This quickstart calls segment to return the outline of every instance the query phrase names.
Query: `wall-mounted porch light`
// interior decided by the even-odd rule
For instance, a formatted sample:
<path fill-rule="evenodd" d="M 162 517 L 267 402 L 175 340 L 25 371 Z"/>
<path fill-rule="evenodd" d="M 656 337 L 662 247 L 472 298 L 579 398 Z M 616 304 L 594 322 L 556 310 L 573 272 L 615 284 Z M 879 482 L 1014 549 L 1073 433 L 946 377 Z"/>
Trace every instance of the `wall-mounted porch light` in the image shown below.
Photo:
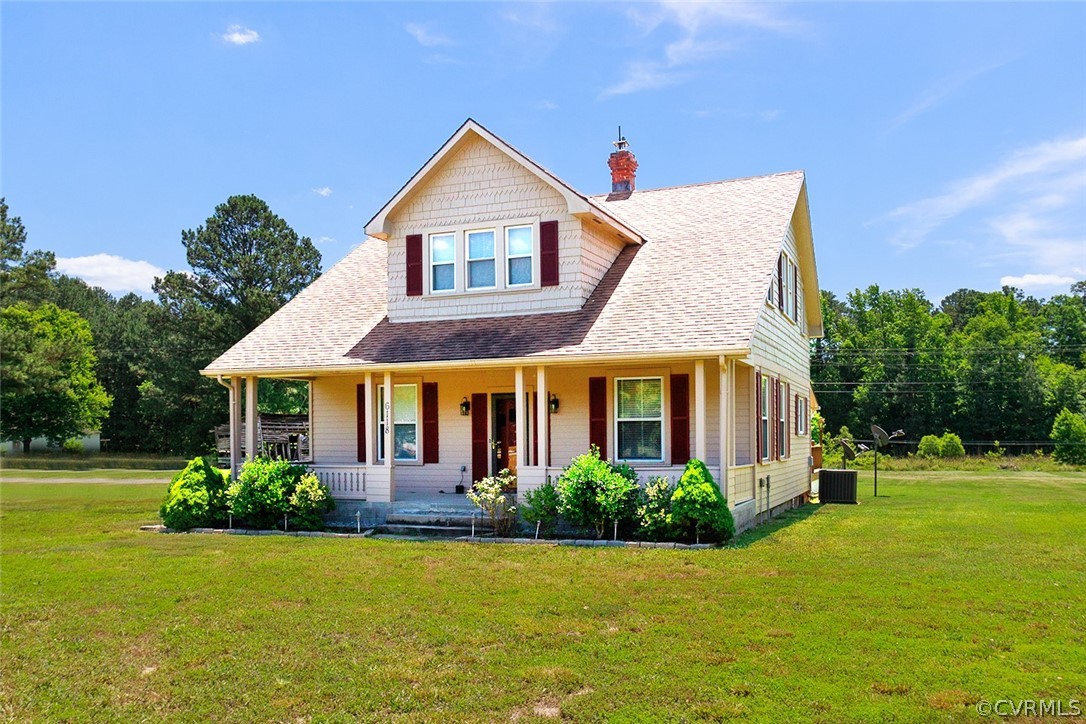
<path fill-rule="evenodd" d="M 549 408 L 551 413 L 556 413 L 559 411 L 560 403 L 559 398 L 555 395 L 552 392 L 549 396 Z"/>
<path fill-rule="evenodd" d="M 460 414 L 463 416 L 469 416 L 471 408 L 471 403 L 465 396 L 459 405 Z"/>

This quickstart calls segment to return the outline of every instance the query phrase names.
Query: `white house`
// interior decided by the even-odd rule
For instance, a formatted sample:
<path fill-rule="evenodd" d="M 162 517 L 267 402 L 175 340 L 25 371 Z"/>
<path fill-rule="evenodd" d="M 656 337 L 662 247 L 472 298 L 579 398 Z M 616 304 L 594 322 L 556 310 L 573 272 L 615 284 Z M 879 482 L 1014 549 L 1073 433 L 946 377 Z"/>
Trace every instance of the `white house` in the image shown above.
<path fill-rule="evenodd" d="M 610 159 L 612 193 L 587 197 L 469 118 L 366 225 L 367 240 L 202 372 L 230 385 L 234 466 L 240 458 L 243 388 L 245 420 L 255 421 L 258 377 L 296 378 L 311 383 L 310 465 L 339 499 L 389 502 L 451 490 L 507 467 L 518 474 L 518 493 L 533 488 L 595 444 L 607 458 L 630 462 L 645 479 L 657 475 L 678 476 L 691 456 L 707 462 L 742 527 L 760 513 L 804 499 L 809 489 L 809 340 L 823 331 L 804 173 L 796 172 L 653 190 L 635 189 L 637 161 L 621 139 Z"/>

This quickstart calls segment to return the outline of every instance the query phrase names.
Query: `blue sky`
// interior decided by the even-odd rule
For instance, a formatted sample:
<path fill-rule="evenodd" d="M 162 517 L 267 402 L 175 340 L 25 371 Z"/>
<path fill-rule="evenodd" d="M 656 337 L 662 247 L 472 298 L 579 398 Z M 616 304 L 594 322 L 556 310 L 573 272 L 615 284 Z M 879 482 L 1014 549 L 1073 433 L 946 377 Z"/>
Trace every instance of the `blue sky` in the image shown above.
<path fill-rule="evenodd" d="M 291 4 L 13 3 L 2 4 L 2 94 L 0 184 L 13 213 L 24 218 L 31 247 L 56 251 L 61 269 L 116 291 L 147 291 L 156 271 L 186 268 L 180 233 L 201 223 L 231 194 L 254 193 L 317 245 L 328 267 L 364 239 L 363 225 L 469 115 L 587 194 L 610 190 L 606 159 L 620 123 L 639 161 L 639 189 L 806 169 L 821 286 L 838 294 L 874 282 L 888 288 L 919 287 L 935 302 L 960 286 L 988 290 L 1010 282 L 1040 297 L 1062 292 L 1086 270 L 1086 4 L 784 3 Z"/>

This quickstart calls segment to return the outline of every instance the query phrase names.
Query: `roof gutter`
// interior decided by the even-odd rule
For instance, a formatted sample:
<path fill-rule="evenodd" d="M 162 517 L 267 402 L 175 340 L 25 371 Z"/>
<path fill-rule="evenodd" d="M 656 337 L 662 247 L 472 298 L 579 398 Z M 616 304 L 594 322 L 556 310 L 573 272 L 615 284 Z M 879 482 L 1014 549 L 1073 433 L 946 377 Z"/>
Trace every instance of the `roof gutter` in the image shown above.
<path fill-rule="evenodd" d="M 201 370 L 200 374 L 209 377 L 257 376 L 270 377 L 291 377 L 325 375 L 351 375 L 374 370 L 386 370 L 455 369 L 460 368 L 487 369 L 542 365 L 563 367 L 582 366 L 589 364 L 622 363 L 652 361 L 705 359 L 715 357 L 744 357 L 750 354 L 749 346 L 723 349 L 671 353 L 609 354 L 572 356 L 560 355 L 489 359 L 442 360 L 380 364 L 374 363 L 347 366 L 343 365 L 321 365 L 309 367 L 271 368 L 260 369 L 244 368 L 217 370 Z"/>

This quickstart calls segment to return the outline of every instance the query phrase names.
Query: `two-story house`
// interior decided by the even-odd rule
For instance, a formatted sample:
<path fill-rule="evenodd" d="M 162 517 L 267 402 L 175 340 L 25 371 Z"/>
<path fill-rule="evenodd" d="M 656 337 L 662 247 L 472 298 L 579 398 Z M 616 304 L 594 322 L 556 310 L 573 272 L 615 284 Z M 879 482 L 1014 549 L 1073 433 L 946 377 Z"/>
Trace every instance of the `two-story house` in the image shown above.
<path fill-rule="evenodd" d="M 636 160 L 621 138 L 610 158 L 612 193 L 586 197 L 470 118 L 364 227 L 369 238 L 203 372 L 231 387 L 232 465 L 238 466 L 244 428 L 246 451 L 257 450 L 257 377 L 280 377 L 310 382 L 310 465 L 338 499 L 388 502 L 452 491 L 506 467 L 517 472 L 519 494 L 540 484 L 595 444 L 606 458 L 631 463 L 643 476 L 678 475 L 692 456 L 707 462 L 740 523 L 805 496 L 809 488 L 809 338 L 820 336 L 822 323 L 805 179 L 801 172 L 650 190 L 635 189 Z"/>

